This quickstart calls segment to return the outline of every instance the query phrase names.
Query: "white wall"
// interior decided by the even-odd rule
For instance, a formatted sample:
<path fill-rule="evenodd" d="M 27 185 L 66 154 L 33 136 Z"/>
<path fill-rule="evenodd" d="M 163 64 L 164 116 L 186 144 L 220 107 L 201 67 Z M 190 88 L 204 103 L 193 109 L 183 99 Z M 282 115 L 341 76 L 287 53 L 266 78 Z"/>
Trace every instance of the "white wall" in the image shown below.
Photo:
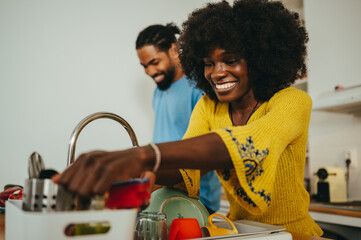
<path fill-rule="evenodd" d="M 89 114 L 100 111 L 108 111 L 120 115 L 132 126 L 141 145 L 151 141 L 153 122 L 153 113 L 151 107 L 152 93 L 155 85 L 150 78 L 145 75 L 135 52 L 135 40 L 139 31 L 150 24 L 174 22 L 179 25 L 185 20 L 190 12 L 199 7 L 204 6 L 205 0 L 186 0 L 180 1 L 158 0 L 119 1 L 111 0 L 64 0 L 60 1 L 38 0 L 0 0 L 0 159 L 0 191 L 6 183 L 22 184 L 27 176 L 27 164 L 29 155 L 34 151 L 38 151 L 43 157 L 46 167 L 62 171 L 66 166 L 68 141 L 73 130 L 79 121 Z M 96 121 L 88 125 L 81 133 L 78 142 L 76 154 L 93 149 L 105 149 L 109 150 L 130 147 L 131 141 L 122 127 L 115 122 L 107 119 Z"/>
<path fill-rule="evenodd" d="M 305 23 L 309 33 L 310 40 L 308 49 L 309 55 L 308 66 L 309 70 L 308 77 L 308 91 L 314 101 L 317 101 L 317 97 L 324 92 L 333 90 L 336 85 L 341 85 L 348 87 L 361 84 L 361 30 L 360 26 L 361 22 L 361 1 L 357 0 L 304 0 L 304 11 Z M 311 173 L 315 173 L 320 166 L 339 166 L 345 169 L 344 154 L 344 149 L 355 149 L 357 152 L 357 167 L 350 170 L 350 186 L 349 188 L 350 200 L 361 200 L 361 117 L 357 115 L 319 112 L 313 111 L 311 118 L 309 135 L 310 169 Z"/>

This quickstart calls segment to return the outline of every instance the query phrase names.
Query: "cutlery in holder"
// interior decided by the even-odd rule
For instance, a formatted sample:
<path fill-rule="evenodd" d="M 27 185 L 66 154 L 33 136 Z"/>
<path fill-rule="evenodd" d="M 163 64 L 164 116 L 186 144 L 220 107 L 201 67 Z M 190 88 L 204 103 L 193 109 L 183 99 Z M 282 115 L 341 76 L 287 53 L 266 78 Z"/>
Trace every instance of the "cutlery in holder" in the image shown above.
<path fill-rule="evenodd" d="M 26 179 L 25 182 L 23 197 L 23 203 L 22 207 L 24 211 L 46 212 L 57 211 L 57 204 L 60 200 L 58 196 L 58 192 L 59 186 L 50 179 L 44 179 L 33 178 L 29 179 Z M 69 207 L 65 210 L 71 210 Z M 62 206 L 65 204 L 61 205 Z"/>

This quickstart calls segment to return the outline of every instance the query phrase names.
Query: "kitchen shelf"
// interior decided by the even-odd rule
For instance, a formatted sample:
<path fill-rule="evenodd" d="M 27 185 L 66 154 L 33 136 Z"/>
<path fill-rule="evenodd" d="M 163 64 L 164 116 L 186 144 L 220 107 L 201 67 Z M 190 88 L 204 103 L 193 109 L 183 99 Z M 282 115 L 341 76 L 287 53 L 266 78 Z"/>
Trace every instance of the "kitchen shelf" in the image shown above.
<path fill-rule="evenodd" d="M 318 111 L 334 112 L 341 113 L 357 114 L 357 115 L 361 113 L 361 84 L 356 86 L 348 87 L 343 89 L 339 89 L 332 91 L 326 92 L 322 94 L 314 101 L 313 106 L 313 110 Z"/>

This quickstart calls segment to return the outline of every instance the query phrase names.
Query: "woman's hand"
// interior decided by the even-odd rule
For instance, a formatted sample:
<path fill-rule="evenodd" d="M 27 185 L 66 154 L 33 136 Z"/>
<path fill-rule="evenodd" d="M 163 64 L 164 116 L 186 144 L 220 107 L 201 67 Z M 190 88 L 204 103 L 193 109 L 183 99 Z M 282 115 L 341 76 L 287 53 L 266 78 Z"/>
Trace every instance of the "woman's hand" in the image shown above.
<path fill-rule="evenodd" d="M 70 166 L 60 176 L 56 176 L 52 179 L 67 188 L 71 192 L 85 197 L 95 195 L 101 195 L 108 191 L 112 183 L 117 181 L 140 177 L 142 173 L 147 170 L 145 166 L 145 149 L 141 148 L 132 148 L 127 150 L 110 152 L 102 151 L 95 151 L 80 155 L 74 163 Z"/>
<path fill-rule="evenodd" d="M 156 176 L 153 172 L 149 171 L 146 171 L 141 174 L 140 178 L 149 178 L 150 186 L 148 189 L 148 192 L 151 193 L 156 190 L 162 187 L 160 185 L 155 185 L 156 180 Z"/>

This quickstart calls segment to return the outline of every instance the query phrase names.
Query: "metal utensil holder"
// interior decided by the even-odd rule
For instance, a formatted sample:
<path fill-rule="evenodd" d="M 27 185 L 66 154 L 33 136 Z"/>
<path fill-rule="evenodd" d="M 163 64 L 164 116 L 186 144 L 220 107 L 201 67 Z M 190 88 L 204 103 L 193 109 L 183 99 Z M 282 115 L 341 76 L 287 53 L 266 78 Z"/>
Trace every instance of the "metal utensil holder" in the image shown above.
<path fill-rule="evenodd" d="M 57 197 L 58 185 L 54 183 L 51 179 L 42 179 L 32 178 L 30 179 L 26 179 L 25 182 L 23 197 L 23 210 L 30 211 L 56 211 L 56 201 Z"/>

